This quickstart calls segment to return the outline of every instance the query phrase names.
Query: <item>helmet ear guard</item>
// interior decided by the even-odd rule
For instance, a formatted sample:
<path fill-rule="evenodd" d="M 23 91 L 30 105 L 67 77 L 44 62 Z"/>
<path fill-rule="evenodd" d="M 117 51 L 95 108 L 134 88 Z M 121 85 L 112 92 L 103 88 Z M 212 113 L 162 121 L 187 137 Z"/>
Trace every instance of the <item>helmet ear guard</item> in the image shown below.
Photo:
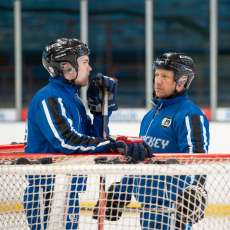
<path fill-rule="evenodd" d="M 161 69 L 172 70 L 174 73 L 174 77 L 177 84 L 183 84 L 185 89 L 188 89 L 193 79 L 194 79 L 195 73 L 194 63 L 191 57 L 185 55 L 180 53 L 164 53 L 164 54 L 157 58 L 155 62 L 153 64 L 153 69 Z"/>
<path fill-rule="evenodd" d="M 73 65 L 67 62 L 61 62 L 60 65 L 61 68 L 63 73 L 65 74 L 70 73 L 73 71 L 76 71 L 74 67 L 72 66 Z"/>
<path fill-rule="evenodd" d="M 91 54 L 89 49 L 88 46 L 79 40 L 74 38 L 69 39 L 65 38 L 61 38 L 52 42 L 47 46 L 45 48 L 42 55 L 42 61 L 44 68 L 48 71 L 52 78 L 53 77 L 65 74 L 64 73 L 63 70 L 63 63 L 70 63 L 72 66 L 76 71 L 78 70 L 78 66 L 77 59 L 82 56 Z"/>
<path fill-rule="evenodd" d="M 190 76 L 186 75 L 188 76 L 183 76 L 179 77 L 176 81 L 178 85 L 183 85 L 185 89 L 188 89 L 191 83 L 194 78 L 194 74 L 193 76 Z"/>
<path fill-rule="evenodd" d="M 67 81 L 74 82 L 74 81 L 77 77 L 78 76 L 78 72 L 77 72 L 76 68 L 73 67 L 71 63 L 65 62 L 61 62 L 60 64 L 63 74 L 64 77 Z"/>

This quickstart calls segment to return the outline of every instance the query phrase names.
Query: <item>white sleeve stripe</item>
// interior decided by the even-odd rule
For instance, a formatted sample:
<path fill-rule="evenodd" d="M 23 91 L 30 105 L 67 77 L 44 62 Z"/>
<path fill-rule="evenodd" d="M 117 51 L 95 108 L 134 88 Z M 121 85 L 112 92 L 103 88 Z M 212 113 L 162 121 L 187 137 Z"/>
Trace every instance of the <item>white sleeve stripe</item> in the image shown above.
<path fill-rule="evenodd" d="M 193 146 L 191 138 L 191 127 L 189 122 L 189 118 L 187 115 L 185 118 L 185 122 L 187 130 L 187 140 L 189 148 L 189 153 L 193 153 Z"/>
<path fill-rule="evenodd" d="M 204 145 L 204 149 L 207 154 L 207 149 L 208 143 L 207 138 L 208 140 L 207 135 L 207 133 L 206 128 L 204 124 L 204 117 L 202 116 L 200 116 L 200 121 L 201 119 L 203 133 Z"/>
<path fill-rule="evenodd" d="M 46 118 L 51 129 L 56 139 L 60 142 L 62 147 L 71 150 L 79 150 L 83 151 L 94 150 L 96 149 L 96 146 L 92 146 L 86 147 L 80 145 L 78 146 L 73 146 L 65 143 L 64 139 L 61 138 L 58 133 L 52 121 L 47 105 L 44 99 L 42 102 L 42 104 L 45 114 Z M 105 141 L 105 142 L 100 143 L 97 147 L 105 145 L 109 143 L 109 141 Z"/>
<path fill-rule="evenodd" d="M 69 118 L 67 117 L 65 107 L 64 106 L 61 98 L 58 98 L 58 103 L 59 103 L 61 108 L 62 116 L 65 117 L 68 122 L 70 126 L 71 131 L 72 131 L 77 134 L 77 135 L 82 136 L 82 134 L 76 131 L 73 126 L 73 121 Z"/>

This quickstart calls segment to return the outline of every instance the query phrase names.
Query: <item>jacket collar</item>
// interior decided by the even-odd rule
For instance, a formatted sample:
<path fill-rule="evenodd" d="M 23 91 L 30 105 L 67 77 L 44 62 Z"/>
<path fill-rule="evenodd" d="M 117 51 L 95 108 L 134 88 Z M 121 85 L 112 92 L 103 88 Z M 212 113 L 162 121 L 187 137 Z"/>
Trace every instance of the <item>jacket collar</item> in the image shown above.
<path fill-rule="evenodd" d="M 160 106 L 160 108 L 168 106 L 174 104 L 179 103 L 188 98 L 187 91 L 185 91 L 173 97 L 167 98 L 153 98 L 153 102 L 152 100 L 153 106 L 155 108 L 159 108 Z"/>
<path fill-rule="evenodd" d="M 71 92 L 71 93 L 75 94 L 77 93 L 79 95 L 80 86 L 77 86 L 67 80 L 62 76 L 58 76 L 54 78 L 50 78 L 49 81 L 52 84 L 56 84 L 63 88 L 64 88 Z"/>

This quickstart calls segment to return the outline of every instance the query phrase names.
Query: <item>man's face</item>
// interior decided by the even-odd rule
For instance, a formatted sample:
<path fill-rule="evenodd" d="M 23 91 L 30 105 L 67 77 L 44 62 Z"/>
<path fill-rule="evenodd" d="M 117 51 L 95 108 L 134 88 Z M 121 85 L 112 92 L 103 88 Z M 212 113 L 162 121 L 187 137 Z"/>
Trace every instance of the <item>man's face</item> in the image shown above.
<path fill-rule="evenodd" d="M 92 71 L 91 65 L 90 67 L 89 62 L 89 57 L 87 55 L 83 55 L 85 56 L 82 56 L 77 59 L 78 65 L 78 70 L 77 77 L 74 82 L 77 85 L 82 86 L 86 86 L 88 84 L 90 72 Z"/>
<path fill-rule="evenodd" d="M 154 90 L 157 98 L 166 98 L 174 94 L 176 89 L 177 89 L 177 85 L 174 79 L 174 72 L 170 70 L 160 69 L 156 69 L 155 71 L 154 86 Z"/>

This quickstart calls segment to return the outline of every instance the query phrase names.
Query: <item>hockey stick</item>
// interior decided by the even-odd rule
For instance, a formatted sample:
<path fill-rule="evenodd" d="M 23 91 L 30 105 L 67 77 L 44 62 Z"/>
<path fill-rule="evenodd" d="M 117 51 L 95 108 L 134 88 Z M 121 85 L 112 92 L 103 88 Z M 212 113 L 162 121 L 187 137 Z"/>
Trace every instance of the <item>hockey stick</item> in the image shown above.
<path fill-rule="evenodd" d="M 103 90 L 103 99 L 102 108 L 103 124 L 102 133 L 102 137 L 106 139 L 107 137 L 106 129 L 108 124 L 108 92 L 105 87 Z"/>
<path fill-rule="evenodd" d="M 66 213 L 65 215 L 66 199 L 66 194 L 63 194 L 63 191 L 66 191 L 66 188 L 69 183 L 69 179 L 67 175 L 63 174 L 56 174 L 55 177 L 54 187 L 53 190 L 52 199 L 50 203 L 50 207 L 49 214 L 47 220 L 47 230 L 58 229 L 63 229 L 65 225 Z"/>
<path fill-rule="evenodd" d="M 106 206 L 106 198 L 105 185 L 106 181 L 104 176 L 100 176 L 99 194 L 99 198 L 98 215 L 98 230 L 102 230 L 104 229 L 104 225 Z M 103 88 L 103 94 L 102 111 L 103 121 L 102 130 L 102 134 L 101 134 L 103 138 L 107 138 L 106 128 L 108 124 L 108 92 L 106 88 Z"/>

